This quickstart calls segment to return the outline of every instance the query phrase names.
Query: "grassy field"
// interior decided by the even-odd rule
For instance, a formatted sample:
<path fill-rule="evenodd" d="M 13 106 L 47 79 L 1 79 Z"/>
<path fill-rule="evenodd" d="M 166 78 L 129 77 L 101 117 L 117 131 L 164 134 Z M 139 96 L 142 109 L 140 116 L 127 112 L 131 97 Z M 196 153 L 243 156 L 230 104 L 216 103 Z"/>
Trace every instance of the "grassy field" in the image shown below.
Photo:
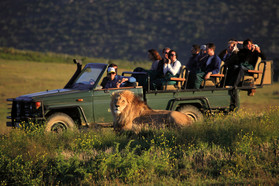
<path fill-rule="evenodd" d="M 6 99 L 29 93 L 60 88 L 64 86 L 75 71 L 75 65 L 62 63 L 46 63 L 6 60 L 0 59 L 0 168 L 0 185 L 23 185 L 66 184 L 71 185 L 82 184 L 89 185 L 96 184 L 105 185 L 112 184 L 116 185 L 127 184 L 171 185 L 200 184 L 249 184 L 256 185 L 260 184 L 273 185 L 279 184 L 279 102 L 278 83 L 258 89 L 254 97 L 247 96 L 245 91 L 241 93 L 241 111 L 227 116 L 218 116 L 179 131 L 168 130 L 144 131 L 137 135 L 126 133 L 119 135 L 115 134 L 111 129 L 73 133 L 66 133 L 61 135 L 45 134 L 42 128 L 33 125 L 25 131 L 8 129 L 5 125 L 8 110 Z M 120 70 L 132 70 L 127 68 Z"/>

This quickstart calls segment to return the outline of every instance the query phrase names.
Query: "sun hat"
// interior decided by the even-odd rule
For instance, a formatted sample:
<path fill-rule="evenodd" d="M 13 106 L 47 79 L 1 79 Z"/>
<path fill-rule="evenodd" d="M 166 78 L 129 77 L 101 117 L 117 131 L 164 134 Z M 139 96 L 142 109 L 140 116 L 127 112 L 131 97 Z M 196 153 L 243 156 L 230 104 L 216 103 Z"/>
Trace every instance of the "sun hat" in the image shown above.
<path fill-rule="evenodd" d="M 108 73 L 115 73 L 116 72 L 115 69 L 116 68 L 110 67 L 108 69 Z"/>

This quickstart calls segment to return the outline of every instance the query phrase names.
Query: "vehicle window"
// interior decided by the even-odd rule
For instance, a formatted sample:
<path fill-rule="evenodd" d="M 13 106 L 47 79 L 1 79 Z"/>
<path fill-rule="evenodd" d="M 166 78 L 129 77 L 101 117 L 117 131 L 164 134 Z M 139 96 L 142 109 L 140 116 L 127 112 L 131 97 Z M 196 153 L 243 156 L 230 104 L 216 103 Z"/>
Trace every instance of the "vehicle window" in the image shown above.
<path fill-rule="evenodd" d="M 74 89 L 89 89 L 93 87 L 94 86 L 97 79 L 102 71 L 102 68 L 95 68 L 88 66 L 90 67 L 85 68 L 81 73 L 74 83 L 72 87 Z"/>

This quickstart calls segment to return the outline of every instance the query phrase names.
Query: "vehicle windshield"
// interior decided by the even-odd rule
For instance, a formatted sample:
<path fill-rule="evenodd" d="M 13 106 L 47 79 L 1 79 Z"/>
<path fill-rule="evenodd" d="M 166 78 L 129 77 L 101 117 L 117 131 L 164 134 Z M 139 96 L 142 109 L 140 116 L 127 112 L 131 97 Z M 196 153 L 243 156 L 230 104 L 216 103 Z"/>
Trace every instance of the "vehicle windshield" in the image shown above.
<path fill-rule="evenodd" d="M 101 66 L 93 66 L 87 65 L 80 74 L 75 81 L 72 86 L 73 89 L 92 89 L 95 85 L 95 84 L 103 70 L 103 67 Z"/>

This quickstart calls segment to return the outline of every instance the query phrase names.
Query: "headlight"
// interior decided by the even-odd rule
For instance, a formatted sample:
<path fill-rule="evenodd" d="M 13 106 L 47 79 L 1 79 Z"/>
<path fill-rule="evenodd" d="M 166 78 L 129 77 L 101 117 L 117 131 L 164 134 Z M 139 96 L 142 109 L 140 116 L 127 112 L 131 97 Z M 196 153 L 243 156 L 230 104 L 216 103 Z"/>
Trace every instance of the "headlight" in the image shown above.
<path fill-rule="evenodd" d="M 37 101 L 36 103 L 35 101 L 35 105 L 36 109 L 39 109 L 41 106 L 41 102 Z"/>

